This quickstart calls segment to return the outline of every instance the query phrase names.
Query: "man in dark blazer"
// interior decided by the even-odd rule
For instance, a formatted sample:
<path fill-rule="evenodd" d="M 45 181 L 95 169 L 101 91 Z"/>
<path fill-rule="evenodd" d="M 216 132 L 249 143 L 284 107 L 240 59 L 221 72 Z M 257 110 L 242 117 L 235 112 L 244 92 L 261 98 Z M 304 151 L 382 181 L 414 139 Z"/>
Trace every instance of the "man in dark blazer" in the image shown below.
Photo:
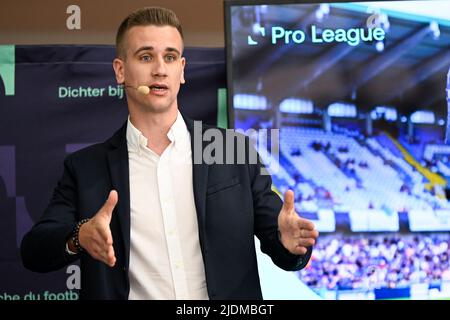
<path fill-rule="evenodd" d="M 254 235 L 259 238 L 262 251 L 270 256 L 275 264 L 286 271 L 301 270 L 307 263 L 318 234 L 311 221 L 299 217 L 295 212 L 293 191 L 287 191 L 284 205 L 278 195 L 271 190 L 271 177 L 263 174 L 261 162 L 251 162 L 251 149 L 248 139 L 234 134 L 231 139 L 245 139 L 243 145 L 227 150 L 225 140 L 222 145 L 222 161 L 212 162 L 204 158 L 207 144 L 202 138 L 209 129 L 227 138 L 225 130 L 205 126 L 184 117 L 178 112 L 177 97 L 180 85 L 184 82 L 184 69 L 183 44 L 181 27 L 174 13 L 166 9 L 153 7 L 139 10 L 127 17 L 119 28 L 116 41 L 117 56 L 113 64 L 117 81 L 125 86 L 130 117 L 127 122 L 106 142 L 92 146 L 69 155 L 64 162 L 64 173 L 43 216 L 23 239 L 21 249 L 23 262 L 26 268 L 40 273 L 58 270 L 80 258 L 81 262 L 81 299 L 262 299 L 256 258 Z M 201 157 L 200 161 L 195 157 L 199 150 Z"/>

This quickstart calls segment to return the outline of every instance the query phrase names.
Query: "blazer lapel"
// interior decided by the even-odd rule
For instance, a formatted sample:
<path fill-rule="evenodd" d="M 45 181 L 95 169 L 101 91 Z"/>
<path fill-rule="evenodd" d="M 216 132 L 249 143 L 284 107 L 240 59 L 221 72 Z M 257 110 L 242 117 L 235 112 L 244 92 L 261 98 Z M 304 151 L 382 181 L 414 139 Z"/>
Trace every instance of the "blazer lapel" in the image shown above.
<path fill-rule="evenodd" d="M 117 214 L 122 235 L 125 260 L 125 266 L 128 270 L 129 263 L 130 243 L 130 209 L 129 166 L 127 145 L 126 138 L 126 133 L 127 123 L 125 123 L 108 142 L 109 142 L 112 147 L 107 153 L 108 164 L 111 178 L 112 186 L 118 193 L 118 197 Z"/>
<path fill-rule="evenodd" d="M 204 248 L 204 240 L 206 232 L 206 195 L 208 176 L 208 165 L 204 163 L 202 155 L 200 159 L 196 159 L 195 154 L 200 152 L 199 156 L 203 154 L 202 126 L 200 125 L 194 126 L 194 121 L 183 116 L 188 130 L 190 132 L 191 140 L 192 159 L 193 175 L 193 183 L 194 197 L 196 209 L 199 228 L 200 242 L 203 250 Z"/>

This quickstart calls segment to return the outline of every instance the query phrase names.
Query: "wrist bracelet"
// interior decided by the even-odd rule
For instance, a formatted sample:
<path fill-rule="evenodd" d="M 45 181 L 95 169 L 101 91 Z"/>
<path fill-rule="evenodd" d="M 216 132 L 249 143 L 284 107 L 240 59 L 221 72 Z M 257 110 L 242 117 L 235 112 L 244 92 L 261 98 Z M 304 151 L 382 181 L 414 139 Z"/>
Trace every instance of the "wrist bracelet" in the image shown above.
<path fill-rule="evenodd" d="M 85 252 L 84 248 L 82 247 L 81 246 L 79 240 L 79 231 L 82 225 L 90 220 L 91 219 L 83 219 L 77 223 L 72 234 L 72 241 L 78 252 L 79 253 Z"/>

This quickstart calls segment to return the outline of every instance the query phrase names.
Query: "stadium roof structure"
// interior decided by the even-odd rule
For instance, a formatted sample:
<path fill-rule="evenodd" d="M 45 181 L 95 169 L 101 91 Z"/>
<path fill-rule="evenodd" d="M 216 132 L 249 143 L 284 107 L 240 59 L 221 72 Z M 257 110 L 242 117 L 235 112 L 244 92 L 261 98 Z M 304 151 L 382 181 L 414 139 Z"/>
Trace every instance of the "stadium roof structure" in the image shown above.
<path fill-rule="evenodd" d="M 234 26 L 233 37 L 233 60 L 239 67 L 233 77 L 246 79 L 244 85 L 252 85 L 251 79 L 258 79 L 260 88 L 268 93 L 269 98 L 273 101 L 280 101 L 287 97 L 303 97 L 313 100 L 315 105 L 324 107 L 335 101 L 348 101 L 356 104 L 360 109 L 369 111 L 378 105 L 392 105 L 402 114 L 409 115 L 416 110 L 425 109 L 432 110 L 443 117 L 447 112 L 446 93 L 446 81 L 450 63 L 450 20 L 410 14 L 388 10 L 368 13 L 367 8 L 351 4 L 332 4 L 326 10 L 319 4 L 302 5 L 288 4 L 274 6 L 269 9 L 258 6 L 243 7 L 247 14 L 236 11 L 231 13 L 239 16 L 239 27 Z M 254 18 L 259 17 L 258 26 L 268 28 L 281 25 L 287 30 L 302 30 L 309 34 L 312 24 L 320 29 L 336 29 L 365 28 L 373 15 L 382 13 L 386 18 L 383 27 L 386 31 L 385 41 L 362 42 L 354 47 L 345 42 L 323 43 L 319 44 L 306 41 L 300 44 L 291 41 L 287 44 L 274 45 L 267 36 L 259 42 L 258 46 L 250 47 L 241 42 L 254 28 Z M 319 10 L 325 11 L 318 15 Z"/>

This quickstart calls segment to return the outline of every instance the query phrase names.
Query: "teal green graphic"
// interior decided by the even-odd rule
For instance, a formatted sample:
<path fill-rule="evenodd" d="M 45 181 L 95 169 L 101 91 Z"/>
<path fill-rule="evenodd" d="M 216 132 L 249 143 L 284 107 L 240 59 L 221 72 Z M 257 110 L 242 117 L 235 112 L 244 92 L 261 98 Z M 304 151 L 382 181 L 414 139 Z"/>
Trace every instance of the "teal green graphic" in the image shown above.
<path fill-rule="evenodd" d="M 15 93 L 15 45 L 0 45 L 0 78 L 3 82 L 4 87 L 6 96 L 13 96 Z"/>
<path fill-rule="evenodd" d="M 217 119 L 217 123 L 218 127 L 224 128 L 228 128 L 227 103 L 226 90 L 225 88 L 221 88 L 219 89 L 218 90 L 218 100 Z"/>

